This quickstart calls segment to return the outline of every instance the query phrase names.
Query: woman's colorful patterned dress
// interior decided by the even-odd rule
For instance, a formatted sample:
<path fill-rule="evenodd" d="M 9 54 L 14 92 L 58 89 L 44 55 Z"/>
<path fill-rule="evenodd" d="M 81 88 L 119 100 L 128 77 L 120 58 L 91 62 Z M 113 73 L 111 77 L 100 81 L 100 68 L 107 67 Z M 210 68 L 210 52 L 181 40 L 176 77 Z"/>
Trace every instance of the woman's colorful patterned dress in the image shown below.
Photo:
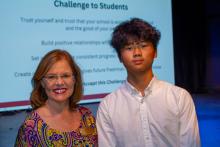
<path fill-rule="evenodd" d="M 92 114 L 90 110 L 84 107 L 78 107 L 79 112 L 81 113 L 82 119 L 80 125 L 80 126 L 76 131 L 66 132 L 62 132 L 49 127 L 34 110 L 31 114 L 27 116 L 27 117 L 22 125 L 19 130 L 15 144 L 16 147 L 48 147 L 97 147 L 98 145 L 97 136 L 97 132 L 95 124 L 95 119 Z"/>

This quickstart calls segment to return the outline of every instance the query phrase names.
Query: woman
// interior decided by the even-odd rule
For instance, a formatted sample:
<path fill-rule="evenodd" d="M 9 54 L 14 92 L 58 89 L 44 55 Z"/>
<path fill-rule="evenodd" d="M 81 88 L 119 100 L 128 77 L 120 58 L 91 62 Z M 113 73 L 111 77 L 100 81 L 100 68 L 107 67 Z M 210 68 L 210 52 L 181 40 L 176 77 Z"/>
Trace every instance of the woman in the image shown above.
<path fill-rule="evenodd" d="M 40 62 L 34 75 L 32 79 L 33 89 L 30 99 L 31 104 L 33 111 L 29 114 L 20 128 L 17 137 L 16 141 L 15 146 L 60 146 L 58 147 L 64 146 L 97 147 L 97 133 L 95 124 L 95 120 L 90 110 L 77 104 L 82 96 L 82 90 L 83 92 L 82 83 L 80 69 L 74 61 L 70 54 L 66 51 L 57 49 L 51 51 L 44 56 Z"/>

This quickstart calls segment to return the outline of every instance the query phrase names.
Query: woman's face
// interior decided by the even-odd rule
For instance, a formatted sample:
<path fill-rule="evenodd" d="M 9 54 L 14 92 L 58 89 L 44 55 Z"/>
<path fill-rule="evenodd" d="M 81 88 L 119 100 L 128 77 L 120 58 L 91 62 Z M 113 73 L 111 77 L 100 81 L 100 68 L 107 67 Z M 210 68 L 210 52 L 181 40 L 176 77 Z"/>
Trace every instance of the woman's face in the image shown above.
<path fill-rule="evenodd" d="M 64 59 L 62 59 L 54 64 L 49 70 L 42 80 L 41 84 L 45 90 L 46 93 L 49 101 L 51 100 L 60 103 L 64 103 L 69 102 L 69 97 L 73 94 L 74 90 L 75 80 L 72 69 L 71 68 L 67 61 Z"/>

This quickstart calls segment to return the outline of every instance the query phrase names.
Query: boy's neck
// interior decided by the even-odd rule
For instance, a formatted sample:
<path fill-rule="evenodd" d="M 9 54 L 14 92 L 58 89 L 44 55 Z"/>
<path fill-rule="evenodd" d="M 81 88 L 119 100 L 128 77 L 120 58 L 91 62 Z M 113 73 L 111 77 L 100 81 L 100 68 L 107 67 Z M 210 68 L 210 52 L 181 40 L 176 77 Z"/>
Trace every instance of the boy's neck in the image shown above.
<path fill-rule="evenodd" d="M 127 79 L 129 83 L 133 86 L 140 92 L 141 92 L 142 96 L 146 95 L 144 93 L 145 88 L 149 85 L 149 84 L 153 77 L 153 72 L 151 71 L 147 73 L 139 73 L 131 74 L 133 73 L 128 73 Z"/>

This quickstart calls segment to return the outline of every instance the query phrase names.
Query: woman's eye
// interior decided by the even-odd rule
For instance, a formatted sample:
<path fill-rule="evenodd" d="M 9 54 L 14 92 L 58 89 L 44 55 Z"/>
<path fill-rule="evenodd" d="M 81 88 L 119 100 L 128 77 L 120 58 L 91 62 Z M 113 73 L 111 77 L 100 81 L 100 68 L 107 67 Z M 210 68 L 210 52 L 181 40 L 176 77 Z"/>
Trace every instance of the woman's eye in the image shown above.
<path fill-rule="evenodd" d="M 64 79 L 69 78 L 72 76 L 67 74 L 66 74 L 61 76 L 63 77 L 61 78 L 66 78 Z"/>
<path fill-rule="evenodd" d="M 56 79 L 56 76 L 54 75 L 50 75 L 46 77 L 49 79 Z"/>

